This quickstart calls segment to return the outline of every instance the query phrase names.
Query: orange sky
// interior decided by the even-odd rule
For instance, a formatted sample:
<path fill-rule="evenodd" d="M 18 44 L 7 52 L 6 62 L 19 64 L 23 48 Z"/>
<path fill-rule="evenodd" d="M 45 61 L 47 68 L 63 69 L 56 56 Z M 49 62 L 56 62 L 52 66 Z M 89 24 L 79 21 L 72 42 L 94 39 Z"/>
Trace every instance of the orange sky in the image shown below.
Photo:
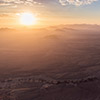
<path fill-rule="evenodd" d="M 30 12 L 34 15 L 36 16 L 37 20 L 36 24 L 29 27 L 41 27 L 54 25 L 65 24 L 84 24 L 82 23 L 91 24 L 100 24 L 100 15 L 99 10 L 100 12 L 100 7 L 99 5 L 100 1 L 90 0 L 90 2 L 87 1 L 89 0 L 81 0 L 81 2 L 78 2 L 73 0 L 73 2 L 70 2 L 70 0 L 63 2 L 63 0 L 32 0 L 25 0 L 25 2 L 22 0 L 2 0 L 2 2 L 0 4 L 0 27 L 22 27 L 25 25 L 21 25 L 20 20 L 20 16 L 17 15 L 20 14 L 24 12 Z"/>

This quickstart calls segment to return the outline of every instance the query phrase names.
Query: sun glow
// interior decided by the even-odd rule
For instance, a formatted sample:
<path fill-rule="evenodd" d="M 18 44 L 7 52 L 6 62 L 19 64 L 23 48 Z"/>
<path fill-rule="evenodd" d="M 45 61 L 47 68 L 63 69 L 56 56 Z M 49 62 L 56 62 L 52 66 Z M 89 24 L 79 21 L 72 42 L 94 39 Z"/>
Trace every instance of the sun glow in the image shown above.
<path fill-rule="evenodd" d="M 28 25 L 26 26 L 31 25 L 37 24 L 36 23 L 36 19 L 35 15 L 34 15 L 31 13 L 22 13 L 20 16 L 20 23 L 23 25 Z"/>

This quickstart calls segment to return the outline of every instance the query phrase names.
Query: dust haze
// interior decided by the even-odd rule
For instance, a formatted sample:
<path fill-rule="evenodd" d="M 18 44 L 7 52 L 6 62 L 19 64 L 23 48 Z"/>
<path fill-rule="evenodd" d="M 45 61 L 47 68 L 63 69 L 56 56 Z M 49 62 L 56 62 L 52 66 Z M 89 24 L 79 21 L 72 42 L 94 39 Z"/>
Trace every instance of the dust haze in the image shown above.
<path fill-rule="evenodd" d="M 88 25 L 84 24 L 80 25 L 77 24 L 73 25 L 66 25 L 52 26 L 44 28 L 36 29 L 17 29 L 1 28 L 0 31 L 0 100 L 100 100 L 100 85 L 99 87 L 100 81 L 100 26 L 98 25 Z"/>

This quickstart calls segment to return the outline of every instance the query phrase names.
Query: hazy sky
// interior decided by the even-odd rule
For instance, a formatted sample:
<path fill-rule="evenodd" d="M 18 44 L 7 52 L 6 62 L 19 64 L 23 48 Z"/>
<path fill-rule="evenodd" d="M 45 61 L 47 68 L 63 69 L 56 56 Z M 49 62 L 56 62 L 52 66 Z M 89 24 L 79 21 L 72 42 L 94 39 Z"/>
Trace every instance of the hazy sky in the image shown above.
<path fill-rule="evenodd" d="M 39 26 L 51 25 L 64 24 L 77 24 L 81 23 L 92 24 L 100 24 L 100 0 L 0 0 L 0 26 L 3 27 L 16 27 L 20 26 L 20 24 L 19 19 L 20 19 L 18 15 L 21 13 L 26 12 L 30 12 L 34 14 L 37 18 L 38 20 L 36 25 Z"/>

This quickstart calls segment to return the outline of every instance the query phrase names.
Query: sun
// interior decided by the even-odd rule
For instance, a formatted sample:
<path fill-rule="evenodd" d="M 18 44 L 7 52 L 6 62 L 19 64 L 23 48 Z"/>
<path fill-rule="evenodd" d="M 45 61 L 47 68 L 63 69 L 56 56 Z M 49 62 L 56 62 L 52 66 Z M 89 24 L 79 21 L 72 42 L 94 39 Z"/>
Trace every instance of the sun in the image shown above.
<path fill-rule="evenodd" d="M 26 25 L 27 26 L 36 24 L 36 19 L 35 15 L 34 15 L 31 13 L 21 13 L 20 18 L 20 22 L 22 25 Z"/>

